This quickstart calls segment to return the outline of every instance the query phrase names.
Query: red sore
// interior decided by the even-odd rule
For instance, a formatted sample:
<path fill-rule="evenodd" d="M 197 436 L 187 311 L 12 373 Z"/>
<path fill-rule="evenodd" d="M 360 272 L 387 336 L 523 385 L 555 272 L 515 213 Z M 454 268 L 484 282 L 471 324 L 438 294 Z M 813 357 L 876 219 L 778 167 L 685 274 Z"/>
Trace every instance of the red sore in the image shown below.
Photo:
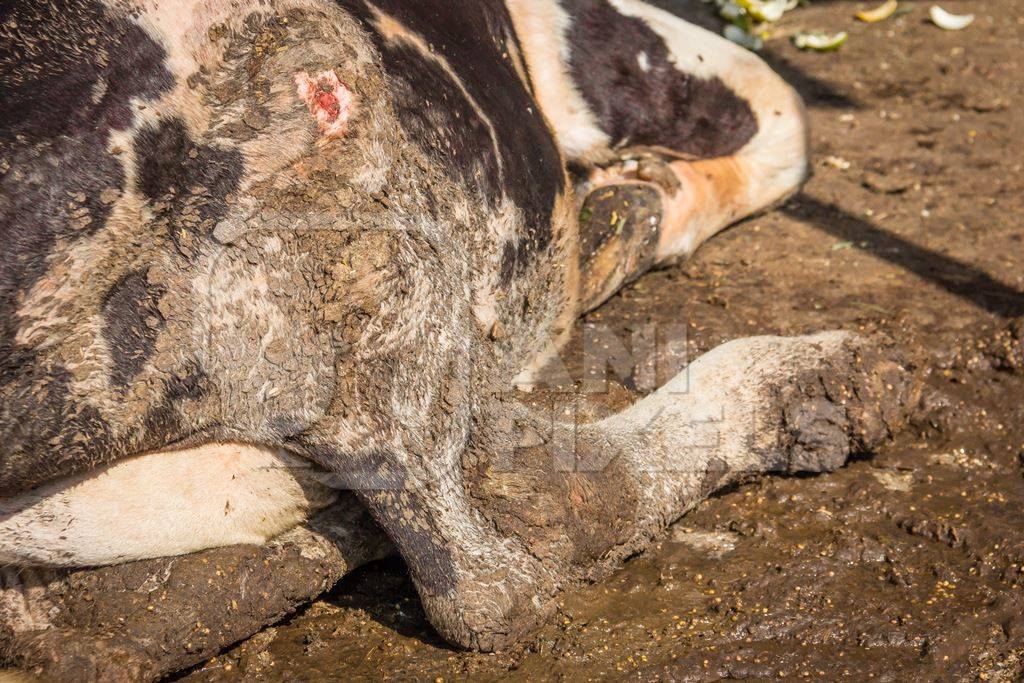
<path fill-rule="evenodd" d="M 299 98 L 305 103 L 317 122 L 320 133 L 326 139 L 341 138 L 346 132 L 348 121 L 355 115 L 356 99 L 354 94 L 338 77 L 334 70 L 327 70 L 313 76 L 303 71 L 296 74 L 294 79 Z"/>
<path fill-rule="evenodd" d="M 317 105 L 327 113 L 331 119 L 337 118 L 340 113 L 341 107 L 337 98 L 333 93 L 321 90 L 315 96 Z"/>

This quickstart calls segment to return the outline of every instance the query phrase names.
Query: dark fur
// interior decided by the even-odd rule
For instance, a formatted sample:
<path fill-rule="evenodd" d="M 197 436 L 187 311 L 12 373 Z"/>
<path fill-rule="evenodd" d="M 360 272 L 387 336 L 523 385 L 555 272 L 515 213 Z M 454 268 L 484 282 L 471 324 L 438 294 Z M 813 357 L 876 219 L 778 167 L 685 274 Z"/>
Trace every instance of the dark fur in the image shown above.
<path fill-rule="evenodd" d="M 0 491 L 43 481 L 66 471 L 70 463 L 83 470 L 112 444 L 105 421 L 94 408 L 77 404 L 67 393 L 67 371 L 42 359 L 33 348 L 18 347 L 13 341 L 19 325 L 17 311 L 27 292 L 46 272 L 49 263 L 62 255 L 54 249 L 101 230 L 112 208 L 100 195 L 123 187 L 121 164 L 106 150 L 110 132 L 125 129 L 131 121 L 130 99 L 156 97 L 174 84 L 163 64 L 165 55 L 161 47 L 132 22 L 109 15 L 95 3 L 82 0 L 6 2 L 0 10 L 0 172 L 0 340 L 0 439 L 9 451 L 0 478 Z"/>
<path fill-rule="evenodd" d="M 198 218 L 196 227 L 204 227 L 203 234 L 208 234 L 214 226 L 214 222 L 223 217 L 227 210 L 226 197 L 237 189 L 242 173 L 242 158 L 237 150 L 222 149 L 215 146 L 198 144 L 190 138 L 181 120 L 164 119 L 157 128 L 147 127 L 137 134 L 134 144 L 139 153 L 139 191 L 152 202 L 165 202 L 163 210 L 172 216 L 183 213 L 189 200 L 193 201 Z M 200 193 L 192 190 L 196 187 L 204 188 Z"/>
<path fill-rule="evenodd" d="M 529 264 L 531 256 L 547 247 L 551 239 L 551 220 L 555 199 L 564 189 L 565 179 L 561 155 L 533 97 L 515 71 L 505 43 L 517 44 L 512 23 L 504 4 L 495 0 L 480 1 L 471 11 L 453 12 L 451 0 L 385 0 L 373 4 L 424 38 L 431 48 L 457 69 L 469 94 L 493 125 L 498 144 L 496 150 L 486 126 L 460 90 L 436 64 L 411 49 L 390 44 L 374 34 L 384 60 L 384 68 L 396 86 L 394 106 L 409 137 L 426 144 L 428 151 L 469 188 L 475 188 L 493 208 L 504 198 L 511 199 L 524 215 L 524 230 L 517 247 L 507 250 L 501 279 L 506 283 Z M 370 18 L 364 2 L 348 3 L 359 17 Z"/>
<path fill-rule="evenodd" d="M 43 482 L 63 475 L 67 472 L 84 469 L 102 462 L 101 454 L 115 442 L 103 417 L 92 406 L 80 406 L 69 400 L 69 376 L 63 369 L 36 365 L 26 367 L 27 372 L 16 382 L 4 387 L 4 412 L 22 419 L 13 420 L 3 419 L 1 439 L 8 447 L 0 481 L 0 491 L 25 489 L 35 482 Z"/>
<path fill-rule="evenodd" d="M 621 15 L 605 0 L 559 0 L 572 17 L 573 25 L 568 33 L 571 49 L 570 63 L 573 77 L 588 104 L 597 115 L 602 128 L 612 139 L 614 146 L 625 145 L 659 146 L 700 158 L 726 156 L 737 151 L 757 133 L 758 125 L 750 106 L 716 78 L 702 79 L 680 71 L 672 65 L 664 40 L 641 20 Z M 651 69 L 644 73 L 638 62 L 639 53 L 646 53 Z"/>
<path fill-rule="evenodd" d="M 104 332 L 115 363 L 111 373 L 111 382 L 120 387 L 127 387 L 141 369 L 146 360 L 152 352 L 164 320 L 158 308 L 158 301 L 165 292 L 162 286 L 148 284 L 146 271 L 135 271 L 122 278 L 108 293 L 103 304 L 103 314 L 107 322 Z"/>

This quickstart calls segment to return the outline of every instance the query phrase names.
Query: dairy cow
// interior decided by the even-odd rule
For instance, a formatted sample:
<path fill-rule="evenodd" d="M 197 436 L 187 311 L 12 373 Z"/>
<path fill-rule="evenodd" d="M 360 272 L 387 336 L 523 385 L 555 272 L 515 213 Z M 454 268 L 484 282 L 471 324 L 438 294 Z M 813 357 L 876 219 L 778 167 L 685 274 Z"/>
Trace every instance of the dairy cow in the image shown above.
<path fill-rule="evenodd" d="M 547 423 L 523 410 L 512 388 L 528 387 L 565 342 L 574 320 L 648 269 L 683 259 L 721 228 L 790 196 L 808 176 L 807 123 L 799 96 L 753 54 L 637 0 L 23 0 L 3 5 L 0 36 L 0 563 L 18 566 L 95 566 L 270 539 L 331 502 L 336 489 L 352 489 L 404 556 L 432 623 L 452 642 L 488 651 L 509 643 L 543 619 L 564 586 L 597 577 L 647 545 L 663 527 L 718 487 L 757 472 L 830 471 L 895 428 L 906 385 L 903 367 L 847 333 L 737 340 L 701 357 L 657 392 L 611 417 L 585 426 Z M 572 430 L 573 468 L 547 447 L 561 428 Z M 612 218 L 580 222 L 581 213 Z"/>

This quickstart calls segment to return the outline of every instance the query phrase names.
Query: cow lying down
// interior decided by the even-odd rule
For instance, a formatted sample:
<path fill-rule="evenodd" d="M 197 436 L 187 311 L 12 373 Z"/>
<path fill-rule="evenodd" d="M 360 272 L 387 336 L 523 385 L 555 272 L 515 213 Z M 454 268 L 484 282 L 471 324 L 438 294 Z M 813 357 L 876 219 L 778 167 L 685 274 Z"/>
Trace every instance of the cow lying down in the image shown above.
<path fill-rule="evenodd" d="M 310 597 L 349 567 L 395 549 L 405 559 L 432 625 L 453 644 L 490 651 L 508 645 L 546 619 L 560 590 L 599 577 L 650 544 L 663 528 L 717 488 L 761 472 L 826 472 L 888 436 L 914 393 L 905 366 L 863 339 L 843 333 L 739 339 L 705 354 L 651 395 L 603 419 L 580 426 L 532 413 L 519 399 L 565 342 L 575 320 L 649 269 L 684 259 L 715 232 L 796 192 L 808 173 L 806 120 L 799 97 L 756 56 L 639 0 L 24 0 L 3 5 L 0 32 L 0 541 L 7 642 L 44 644 L 54 615 L 51 573 L 251 545 L 245 552 L 319 564 L 299 592 Z M 297 606 L 293 600 L 256 615 L 222 640 L 169 643 L 198 658 Z M 101 596 L 105 568 L 72 576 Z"/>

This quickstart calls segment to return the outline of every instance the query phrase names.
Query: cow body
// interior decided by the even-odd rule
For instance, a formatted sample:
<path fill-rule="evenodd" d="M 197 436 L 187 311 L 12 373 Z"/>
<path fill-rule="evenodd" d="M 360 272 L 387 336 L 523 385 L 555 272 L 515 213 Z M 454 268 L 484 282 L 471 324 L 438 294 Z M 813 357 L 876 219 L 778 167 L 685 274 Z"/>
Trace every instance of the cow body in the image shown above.
<path fill-rule="evenodd" d="M 407 560 L 432 621 L 452 641 L 486 649 L 501 646 L 537 620 L 569 577 L 587 577 L 645 545 L 657 529 L 738 471 L 832 468 L 836 457 L 787 461 L 775 444 L 751 448 L 751 425 L 775 437 L 776 427 L 748 415 L 767 380 L 849 352 L 848 338 L 760 341 L 719 353 L 694 370 L 706 395 L 741 406 L 720 452 L 704 454 L 668 479 L 645 475 L 642 456 L 669 458 L 689 436 L 638 437 L 627 428 L 697 406 L 657 395 L 581 440 L 584 450 L 613 442 L 630 452 L 584 483 L 566 478 L 528 479 L 540 496 L 599 529 L 556 542 L 531 536 L 523 510 L 492 484 L 496 453 L 518 452 L 509 395 L 560 349 L 575 319 L 647 269 L 686 256 L 716 230 L 795 191 L 806 174 L 806 130 L 799 98 L 754 56 L 636 0 L 338 0 L 182 0 L 21 2 L 3 11 L 0 121 L 0 563 L 100 564 L 270 538 L 331 499 L 331 489 L 353 488 Z M 634 210 L 607 230 L 580 231 L 579 208 L 612 186 L 631 188 Z M 520 471 L 536 472 L 539 461 L 516 461 Z"/>

